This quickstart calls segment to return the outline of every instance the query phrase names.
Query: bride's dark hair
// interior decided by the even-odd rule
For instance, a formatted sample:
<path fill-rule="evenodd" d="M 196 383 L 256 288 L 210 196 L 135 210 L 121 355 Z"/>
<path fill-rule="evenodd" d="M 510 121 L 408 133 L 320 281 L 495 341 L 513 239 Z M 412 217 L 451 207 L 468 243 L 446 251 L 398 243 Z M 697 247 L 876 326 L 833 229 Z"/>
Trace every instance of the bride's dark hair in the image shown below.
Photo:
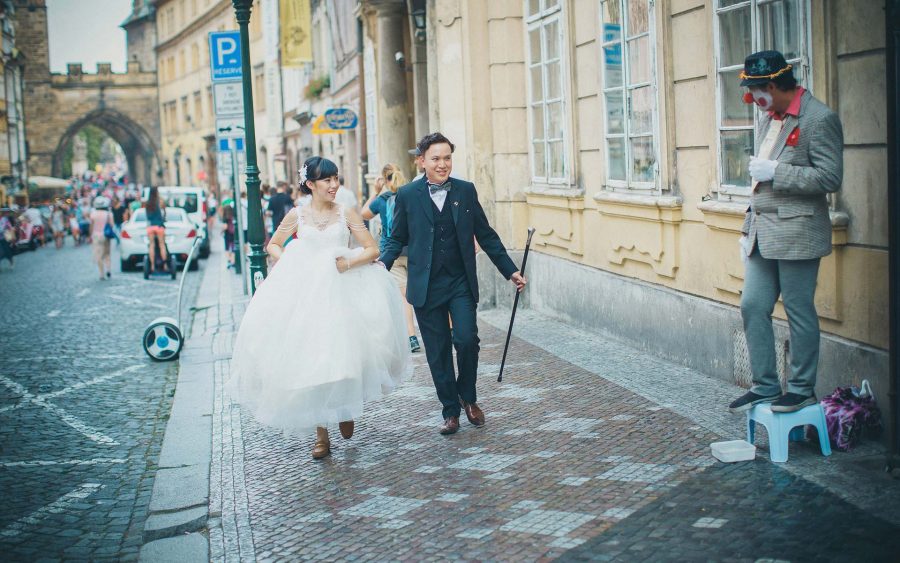
<path fill-rule="evenodd" d="M 328 159 L 319 156 L 315 156 L 306 160 L 300 171 L 300 189 L 301 193 L 308 195 L 312 193 L 306 184 L 307 181 L 315 181 L 330 178 L 338 175 L 338 169 L 335 163 Z"/>

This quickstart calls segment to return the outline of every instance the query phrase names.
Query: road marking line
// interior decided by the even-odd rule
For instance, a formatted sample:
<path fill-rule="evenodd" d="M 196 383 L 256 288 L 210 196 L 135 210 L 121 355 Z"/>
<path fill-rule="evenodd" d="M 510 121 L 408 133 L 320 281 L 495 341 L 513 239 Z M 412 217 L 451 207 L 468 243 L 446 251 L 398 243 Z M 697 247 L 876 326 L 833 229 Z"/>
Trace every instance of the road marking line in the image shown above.
<path fill-rule="evenodd" d="M 128 459 L 112 458 L 96 458 L 87 460 L 64 460 L 60 461 L 42 460 L 23 461 L 13 462 L 0 462 L 0 467 L 32 467 L 62 465 L 90 465 L 113 464 L 118 464 L 127 463 Z"/>
<path fill-rule="evenodd" d="M 55 317 L 59 315 L 61 311 L 59 310 L 53 310 L 47 313 L 47 317 Z"/>
<path fill-rule="evenodd" d="M 39 356 L 37 357 L 2 358 L 4 363 L 18 362 L 35 362 L 51 360 L 69 360 L 72 356 Z M 135 354 L 99 354 L 97 355 L 81 355 L 80 357 L 84 359 L 103 359 L 101 360 L 128 358 L 133 358 Z"/>
<path fill-rule="evenodd" d="M 27 401 L 43 408 L 56 415 L 63 422 L 79 432 L 89 439 L 96 442 L 107 445 L 118 445 L 118 442 L 102 433 L 73 416 L 60 407 L 47 402 L 40 397 L 34 395 L 21 385 L 3 376 L 0 376 L 0 383 L 5 385 L 21 396 L 21 401 Z"/>
<path fill-rule="evenodd" d="M 170 308 L 156 303 L 148 303 L 144 301 L 139 299 L 131 298 L 111 294 L 107 296 L 111 299 L 117 300 L 125 303 L 129 305 L 137 305 L 156 308 L 166 310 L 170 310 Z"/>
<path fill-rule="evenodd" d="M 57 391 L 39 395 L 42 400 L 54 398 L 68 393 L 82 389 L 88 386 L 94 385 L 138 370 L 145 367 L 145 364 L 136 364 L 105 375 L 99 376 L 90 380 L 76 383 L 66 388 Z"/>
<path fill-rule="evenodd" d="M 57 391 L 33 396 L 38 399 L 44 400 L 58 397 L 73 391 L 79 390 L 88 386 L 98 384 L 122 375 L 133 372 L 145 366 L 142 364 L 136 364 L 109 374 L 103 375 L 88 381 L 77 383 L 69 387 Z M 0 414 L 8 411 L 20 409 L 26 405 L 28 401 L 23 397 L 19 403 L 12 405 L 0 408 Z"/>
<path fill-rule="evenodd" d="M 8 526 L 0 532 L 0 536 L 9 537 L 19 536 L 28 525 L 37 525 L 44 519 L 51 515 L 64 512 L 69 506 L 79 501 L 84 499 L 103 488 L 103 485 L 94 483 L 85 483 L 51 503 L 40 508 L 29 515 L 21 518 Z"/>

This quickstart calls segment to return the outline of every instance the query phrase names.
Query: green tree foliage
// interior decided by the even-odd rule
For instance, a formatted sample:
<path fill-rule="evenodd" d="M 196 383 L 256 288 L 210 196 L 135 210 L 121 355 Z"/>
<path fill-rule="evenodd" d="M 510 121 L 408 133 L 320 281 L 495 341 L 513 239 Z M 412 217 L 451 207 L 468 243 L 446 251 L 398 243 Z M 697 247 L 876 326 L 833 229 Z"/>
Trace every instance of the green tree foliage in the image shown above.
<path fill-rule="evenodd" d="M 100 160 L 102 146 L 104 142 L 109 136 L 104 130 L 92 125 L 86 125 L 75 135 L 80 137 L 86 141 L 88 168 L 92 170 Z M 64 177 L 68 177 L 72 175 L 73 142 L 71 141 L 65 149 L 62 171 Z"/>

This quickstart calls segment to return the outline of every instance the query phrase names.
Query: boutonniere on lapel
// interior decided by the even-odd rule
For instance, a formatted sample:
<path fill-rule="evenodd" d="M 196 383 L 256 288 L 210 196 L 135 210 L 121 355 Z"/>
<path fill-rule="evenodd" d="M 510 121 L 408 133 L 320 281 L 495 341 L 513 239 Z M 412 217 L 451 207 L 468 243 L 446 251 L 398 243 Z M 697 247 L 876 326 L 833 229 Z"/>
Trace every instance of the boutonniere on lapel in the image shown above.
<path fill-rule="evenodd" d="M 794 147 L 798 145 L 800 133 L 800 127 L 795 127 L 792 132 L 788 136 L 786 141 L 786 145 Z"/>

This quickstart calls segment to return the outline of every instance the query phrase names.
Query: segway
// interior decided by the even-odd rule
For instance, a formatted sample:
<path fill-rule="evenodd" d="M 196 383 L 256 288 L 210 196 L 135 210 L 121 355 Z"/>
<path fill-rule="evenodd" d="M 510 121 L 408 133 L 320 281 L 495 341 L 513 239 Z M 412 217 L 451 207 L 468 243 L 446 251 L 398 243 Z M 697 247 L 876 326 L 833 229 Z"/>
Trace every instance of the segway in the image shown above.
<path fill-rule="evenodd" d="M 182 279 L 179 285 L 176 318 L 166 317 L 160 317 L 153 320 L 144 331 L 142 342 L 143 349 L 150 358 L 156 361 L 169 361 L 177 359 L 183 346 L 184 336 L 180 327 L 180 321 L 183 289 L 187 271 L 190 266 L 200 242 L 199 236 L 193 243 L 184 265 Z M 175 278 L 174 267 L 174 258 L 170 256 L 170 267 L 173 279 Z M 145 279 L 147 276 L 148 262 L 145 257 Z"/>
<path fill-rule="evenodd" d="M 143 263 L 143 275 L 145 280 L 152 276 L 157 277 L 170 276 L 172 280 L 176 279 L 176 263 L 175 258 L 168 250 L 167 244 L 163 243 L 166 252 L 167 260 L 162 259 L 157 237 L 152 237 L 150 244 L 156 244 L 154 256 L 154 268 L 151 269 L 149 248 L 148 244 L 148 254 L 144 256 Z"/>

